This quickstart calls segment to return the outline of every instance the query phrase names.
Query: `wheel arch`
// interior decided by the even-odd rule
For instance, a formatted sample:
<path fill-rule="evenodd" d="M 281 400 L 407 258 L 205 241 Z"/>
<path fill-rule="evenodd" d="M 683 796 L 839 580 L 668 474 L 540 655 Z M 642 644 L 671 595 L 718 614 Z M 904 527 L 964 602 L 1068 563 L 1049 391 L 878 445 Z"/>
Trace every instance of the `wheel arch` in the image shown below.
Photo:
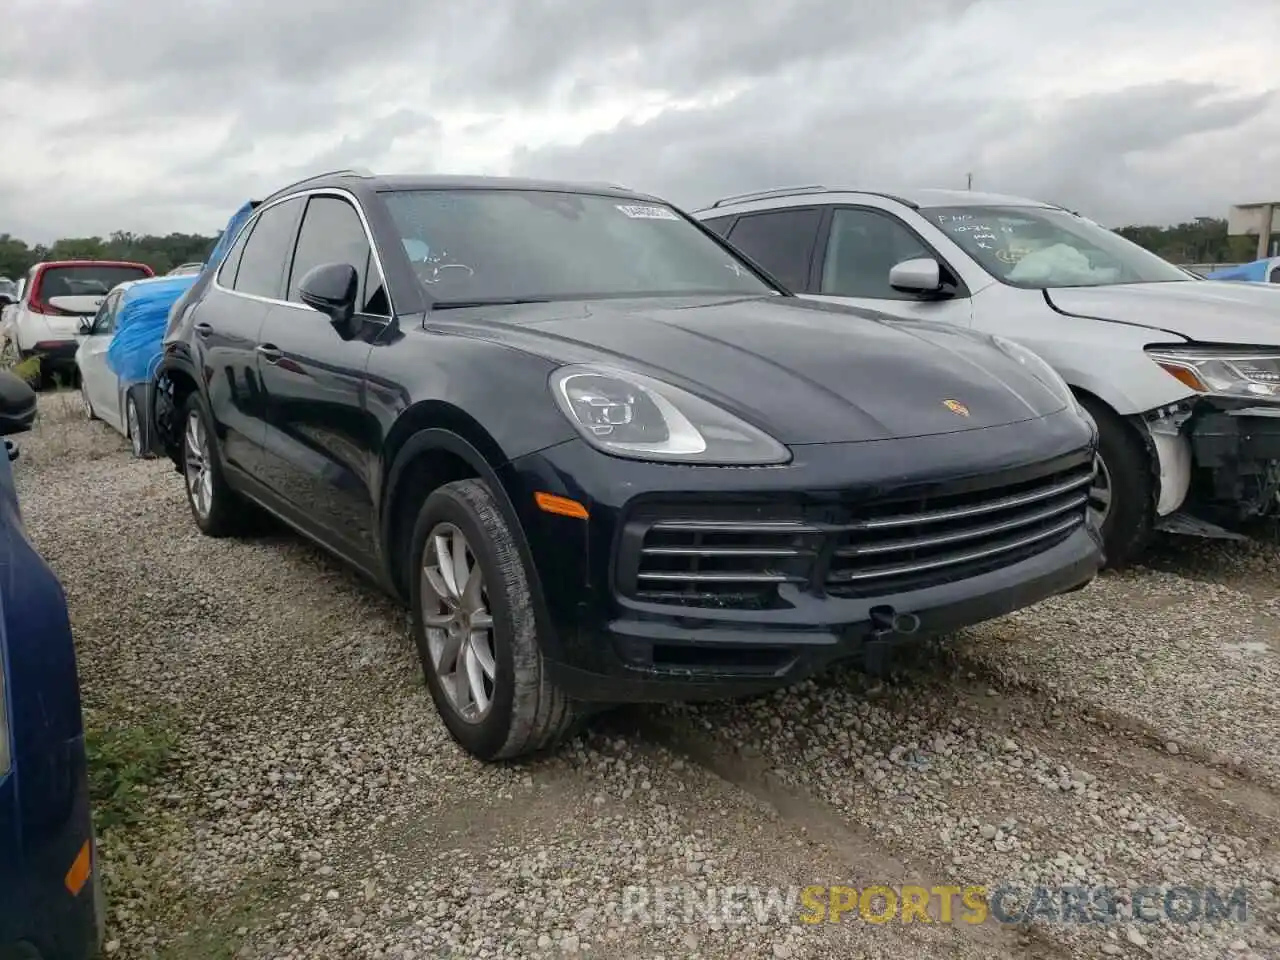
<path fill-rule="evenodd" d="M 155 432 L 155 440 L 177 467 L 180 448 L 181 413 L 189 396 L 199 389 L 198 379 L 193 371 L 180 361 L 172 360 L 160 367 L 151 388 L 155 399 L 152 403 L 143 405 L 151 409 L 140 411 L 140 416 L 147 416 Z"/>
<path fill-rule="evenodd" d="M 415 512 L 431 491 L 448 482 L 477 477 L 488 483 L 514 537 L 534 593 L 536 607 L 542 618 L 540 577 L 533 562 L 519 514 L 498 471 L 509 460 L 489 430 L 468 413 L 445 401 L 427 400 L 410 407 L 398 419 L 384 443 L 379 529 L 387 581 L 401 599 L 407 601 L 409 586 L 404 577 L 404 563 L 412 533 L 413 517 L 403 516 L 409 508 Z"/>

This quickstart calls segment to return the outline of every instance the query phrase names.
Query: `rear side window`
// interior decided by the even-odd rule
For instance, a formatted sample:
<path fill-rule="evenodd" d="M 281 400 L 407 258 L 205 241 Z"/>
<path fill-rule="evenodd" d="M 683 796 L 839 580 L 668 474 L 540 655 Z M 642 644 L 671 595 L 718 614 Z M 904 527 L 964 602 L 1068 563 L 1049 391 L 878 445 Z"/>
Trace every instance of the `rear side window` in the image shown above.
<path fill-rule="evenodd" d="M 72 296 L 104 296 L 120 283 L 142 279 L 153 274 L 143 267 L 105 264 L 86 264 L 73 266 L 47 266 L 40 275 L 37 287 L 33 292 L 34 297 L 47 302 L 50 298 Z"/>
<path fill-rule="evenodd" d="M 312 196 L 308 203 L 299 234 L 290 275 L 287 297 L 291 301 L 300 302 L 299 285 L 309 271 L 322 264 L 339 263 L 353 265 L 359 276 L 360 282 L 357 302 L 364 306 L 367 287 L 367 273 L 370 261 L 370 245 L 359 215 L 351 203 L 337 197 L 327 196 Z"/>
<path fill-rule="evenodd" d="M 241 255 L 233 289 L 241 293 L 276 299 L 280 298 L 286 266 L 293 248 L 298 216 L 306 197 L 294 197 L 274 205 L 261 213 L 254 224 Z"/>
<path fill-rule="evenodd" d="M 809 272 L 822 212 L 820 207 L 804 207 L 744 215 L 740 218 L 727 237 L 730 243 L 744 253 L 793 292 L 805 292 L 809 285 Z"/>

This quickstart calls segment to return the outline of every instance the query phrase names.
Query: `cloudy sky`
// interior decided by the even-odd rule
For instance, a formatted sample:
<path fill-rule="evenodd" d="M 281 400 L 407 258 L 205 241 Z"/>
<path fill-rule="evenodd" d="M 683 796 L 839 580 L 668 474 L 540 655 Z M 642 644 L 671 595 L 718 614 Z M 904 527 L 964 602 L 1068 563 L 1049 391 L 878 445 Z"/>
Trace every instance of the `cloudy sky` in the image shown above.
<path fill-rule="evenodd" d="M 1263 0 L 483 0 L 184 0 L 4 0 L 0 21 L 0 230 L 34 242 L 117 230 L 214 232 L 240 203 L 308 173 L 354 164 L 385 172 L 462 172 L 604 179 L 660 194 L 690 208 L 730 193 L 790 184 L 963 186 L 972 172 L 975 187 L 1068 203 L 1111 225 L 1224 215 L 1230 202 L 1280 198 L 1280 4 Z"/>

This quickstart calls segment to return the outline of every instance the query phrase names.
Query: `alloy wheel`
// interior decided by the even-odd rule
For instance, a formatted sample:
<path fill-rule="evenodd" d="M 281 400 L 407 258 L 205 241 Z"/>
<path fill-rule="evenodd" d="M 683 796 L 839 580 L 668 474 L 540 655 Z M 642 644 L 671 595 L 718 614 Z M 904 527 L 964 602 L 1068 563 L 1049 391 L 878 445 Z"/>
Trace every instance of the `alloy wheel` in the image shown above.
<path fill-rule="evenodd" d="M 141 457 L 143 452 L 140 422 L 136 403 L 129 398 L 126 402 L 126 415 L 128 434 L 135 457 Z"/>
<path fill-rule="evenodd" d="M 1097 529 L 1101 529 L 1106 520 L 1111 508 L 1113 490 L 1110 473 L 1105 461 L 1100 454 L 1095 456 L 1094 477 L 1088 492 L 1088 512 L 1093 523 Z"/>
<path fill-rule="evenodd" d="M 460 718 L 470 723 L 480 722 L 492 709 L 497 669 L 493 632 L 493 619 L 488 606 L 488 595 L 479 561 L 462 531 L 451 523 L 440 523 L 432 530 L 426 542 L 421 573 L 422 616 L 433 671 L 451 707 Z"/>
<path fill-rule="evenodd" d="M 189 498 L 197 514 L 202 520 L 208 518 L 212 505 L 212 474 L 210 464 L 208 439 L 203 421 L 198 412 L 193 410 L 187 421 L 184 448 L 184 465 Z"/>
<path fill-rule="evenodd" d="M 82 410 L 86 419 L 93 420 L 93 410 L 86 383 L 83 376 L 81 376 L 80 389 L 79 391 Z"/>

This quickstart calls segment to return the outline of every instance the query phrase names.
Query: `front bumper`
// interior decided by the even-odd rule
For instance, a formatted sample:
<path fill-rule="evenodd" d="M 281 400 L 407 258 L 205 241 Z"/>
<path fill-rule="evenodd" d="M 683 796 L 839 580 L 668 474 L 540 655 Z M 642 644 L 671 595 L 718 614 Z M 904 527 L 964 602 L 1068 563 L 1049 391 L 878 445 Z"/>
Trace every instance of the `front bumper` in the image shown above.
<path fill-rule="evenodd" d="M 1231 528 L 1256 518 L 1280 517 L 1280 403 L 1266 403 L 1240 398 L 1199 397 L 1179 408 L 1150 419 L 1153 436 L 1162 433 L 1185 445 L 1184 468 L 1178 470 L 1178 457 L 1160 448 L 1162 476 L 1167 483 L 1182 477 L 1178 488 L 1185 490 L 1179 502 L 1183 514 Z"/>
<path fill-rule="evenodd" d="M 919 439 L 797 447 L 792 465 L 769 468 L 706 468 L 638 463 L 608 457 L 575 440 L 510 463 L 500 475 L 519 517 L 538 579 L 543 650 L 553 679 L 572 698 L 607 702 L 718 698 L 785 686 L 843 660 L 865 656 L 885 643 L 946 632 L 1004 614 L 1089 583 L 1101 565 L 1099 538 L 1086 522 L 1083 498 L 1096 438 L 1093 428 L 1070 410 L 1040 421 Z M 1018 507 L 1018 517 L 978 508 L 986 539 L 974 539 L 972 519 L 903 522 L 902 503 L 914 503 L 909 519 L 975 504 L 1008 502 L 1007 491 L 1056 490 L 1066 491 Z M 567 497 L 587 507 L 587 521 L 543 512 L 534 505 L 537 491 Z M 663 551 L 682 563 L 690 554 L 716 577 L 691 584 L 681 565 L 639 568 Z M 688 540 L 652 540 L 655 529 L 670 526 L 685 534 L 690 523 L 719 525 Z M 927 569 L 881 575 L 905 556 Z M 897 525 L 879 533 L 867 527 L 868 516 Z M 648 578 L 670 577 L 678 590 L 667 591 Z M 897 547 L 914 535 L 911 549 Z"/>

